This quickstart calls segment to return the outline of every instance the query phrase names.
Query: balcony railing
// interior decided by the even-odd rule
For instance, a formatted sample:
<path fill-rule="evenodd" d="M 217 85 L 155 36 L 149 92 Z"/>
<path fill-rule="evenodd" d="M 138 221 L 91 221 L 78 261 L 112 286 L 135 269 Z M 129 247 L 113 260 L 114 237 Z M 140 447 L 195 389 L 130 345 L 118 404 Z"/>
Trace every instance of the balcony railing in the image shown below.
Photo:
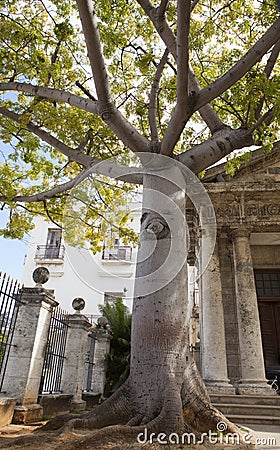
<path fill-rule="evenodd" d="M 117 247 L 111 248 L 105 247 L 103 248 L 102 259 L 104 261 L 123 261 L 130 262 L 132 257 L 132 247 L 128 246 L 119 246 Z"/>
<path fill-rule="evenodd" d="M 65 247 L 62 245 L 58 246 L 54 245 L 38 245 L 37 248 L 35 256 L 36 261 L 37 260 L 47 260 L 45 259 L 52 260 L 61 260 L 61 262 L 64 258 L 65 251 Z"/>

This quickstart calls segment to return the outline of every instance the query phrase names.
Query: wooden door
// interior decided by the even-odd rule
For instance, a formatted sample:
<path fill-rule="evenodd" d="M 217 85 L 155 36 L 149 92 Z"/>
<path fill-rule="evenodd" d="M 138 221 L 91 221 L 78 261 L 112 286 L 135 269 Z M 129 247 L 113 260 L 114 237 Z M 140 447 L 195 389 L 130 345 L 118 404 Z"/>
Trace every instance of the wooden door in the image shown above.
<path fill-rule="evenodd" d="M 267 372 L 273 372 L 280 370 L 280 270 L 256 270 L 255 273 L 256 288 L 258 299 L 260 322 L 261 327 L 263 348 L 265 364 Z"/>
<path fill-rule="evenodd" d="M 264 354 L 265 364 L 267 368 L 274 367 L 280 364 L 280 322 L 280 303 L 277 303 L 265 301 L 259 301 L 259 309 L 261 329 L 262 334 L 263 350 Z"/>

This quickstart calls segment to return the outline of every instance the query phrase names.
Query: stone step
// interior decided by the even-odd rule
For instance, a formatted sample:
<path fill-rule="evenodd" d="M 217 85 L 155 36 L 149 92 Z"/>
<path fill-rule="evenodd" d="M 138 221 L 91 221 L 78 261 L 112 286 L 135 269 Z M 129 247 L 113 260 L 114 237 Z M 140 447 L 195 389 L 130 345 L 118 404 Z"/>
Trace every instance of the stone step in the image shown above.
<path fill-rule="evenodd" d="M 280 396 L 278 395 L 267 396 L 239 395 L 210 395 L 212 403 L 217 404 L 215 403 L 224 404 L 230 404 L 257 405 L 280 406 Z"/>
<path fill-rule="evenodd" d="M 262 416 L 256 416 L 232 414 L 226 414 L 226 416 L 230 421 L 239 425 L 249 425 L 253 424 L 272 425 L 279 425 L 280 427 L 280 417 Z"/>
<path fill-rule="evenodd" d="M 259 417 L 259 416 L 275 418 L 280 420 L 280 406 L 269 405 L 241 404 L 236 404 L 214 403 L 215 407 L 222 412 L 227 416 L 229 414 L 245 416 L 255 416 Z"/>

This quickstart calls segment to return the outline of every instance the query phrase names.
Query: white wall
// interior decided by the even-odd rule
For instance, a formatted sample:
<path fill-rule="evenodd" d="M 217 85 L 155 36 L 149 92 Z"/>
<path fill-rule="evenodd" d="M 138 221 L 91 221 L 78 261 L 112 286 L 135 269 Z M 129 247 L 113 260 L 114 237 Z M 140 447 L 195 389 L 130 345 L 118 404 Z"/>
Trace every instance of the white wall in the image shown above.
<path fill-rule="evenodd" d="M 104 296 L 104 292 L 126 292 L 125 304 L 131 309 L 133 292 L 137 249 L 132 248 L 132 262 L 102 261 L 102 254 L 98 252 L 95 256 L 88 250 L 75 248 L 62 241 L 66 248 L 64 258 L 60 263 L 54 263 L 54 261 L 46 260 L 39 261 L 35 259 L 36 250 L 38 245 L 46 245 L 47 240 L 48 228 L 56 228 L 54 224 L 45 222 L 43 218 L 39 217 L 35 219 L 36 226 L 32 232 L 26 258 L 23 272 L 22 281 L 26 287 L 30 287 L 34 286 L 34 282 L 32 278 L 32 274 L 35 268 L 39 266 L 43 266 L 48 268 L 51 274 L 50 279 L 44 286 L 45 288 L 54 289 L 56 298 L 62 308 L 67 310 L 73 312 L 71 305 L 72 301 L 75 297 L 81 297 L 86 301 L 86 306 L 82 313 L 89 314 L 99 314 L 98 305 L 103 304 Z M 135 231 L 139 231 L 140 226 L 141 208 L 141 203 L 134 201 L 131 205 L 133 221 L 131 225 Z"/>

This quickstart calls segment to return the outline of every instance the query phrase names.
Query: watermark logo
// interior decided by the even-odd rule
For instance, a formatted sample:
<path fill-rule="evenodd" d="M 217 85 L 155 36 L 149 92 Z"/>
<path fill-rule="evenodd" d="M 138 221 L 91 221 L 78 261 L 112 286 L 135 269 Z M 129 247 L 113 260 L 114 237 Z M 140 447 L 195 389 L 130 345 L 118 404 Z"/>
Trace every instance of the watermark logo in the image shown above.
<path fill-rule="evenodd" d="M 143 432 L 138 434 L 137 438 L 137 442 L 141 444 L 154 443 L 156 442 L 162 445 L 202 445 L 206 443 L 215 445 L 216 444 L 230 444 L 235 445 L 248 444 L 265 445 L 273 447 L 277 445 L 276 438 L 267 436 L 259 437 L 261 436 L 253 436 L 250 432 L 231 433 L 227 433 L 228 426 L 225 422 L 221 421 L 216 424 L 217 431 L 210 430 L 206 433 L 202 433 L 199 437 L 195 434 L 191 432 L 187 432 L 180 435 L 176 433 L 172 433 L 168 434 L 161 432 L 157 434 L 155 433 L 149 433 L 146 427 Z"/>
<path fill-rule="evenodd" d="M 221 432 L 225 432 L 227 429 L 227 424 L 222 421 L 221 421 L 217 423 L 217 427 L 216 425 L 218 431 Z"/>

